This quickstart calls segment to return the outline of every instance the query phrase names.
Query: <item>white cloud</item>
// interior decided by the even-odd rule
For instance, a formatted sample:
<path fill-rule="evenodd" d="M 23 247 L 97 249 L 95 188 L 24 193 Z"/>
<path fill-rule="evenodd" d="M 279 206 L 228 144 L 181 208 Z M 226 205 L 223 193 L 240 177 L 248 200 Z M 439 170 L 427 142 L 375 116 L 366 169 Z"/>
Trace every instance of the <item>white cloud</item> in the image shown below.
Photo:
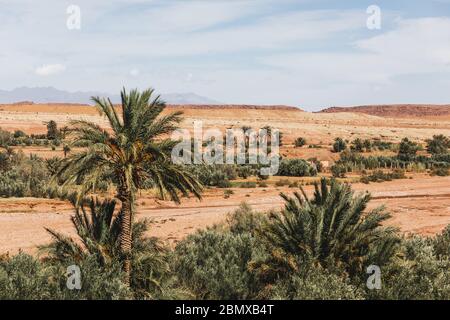
<path fill-rule="evenodd" d="M 399 20 L 396 28 L 380 35 L 355 42 L 352 50 L 344 52 L 323 52 L 293 53 L 272 55 L 259 59 L 264 64 L 285 69 L 296 70 L 300 77 L 306 74 L 311 81 L 316 81 L 323 84 L 338 82 L 343 83 L 390 84 L 397 76 L 436 73 L 450 73 L 450 18 L 425 18 L 419 19 Z"/>
<path fill-rule="evenodd" d="M 130 75 L 134 77 L 136 77 L 140 74 L 140 70 L 137 68 L 132 68 L 130 71 Z"/>
<path fill-rule="evenodd" d="M 64 65 L 60 64 L 46 64 L 48 65 L 43 65 L 35 69 L 35 73 L 38 75 L 42 76 L 46 76 L 58 74 L 63 72 L 67 69 L 66 68 Z"/>

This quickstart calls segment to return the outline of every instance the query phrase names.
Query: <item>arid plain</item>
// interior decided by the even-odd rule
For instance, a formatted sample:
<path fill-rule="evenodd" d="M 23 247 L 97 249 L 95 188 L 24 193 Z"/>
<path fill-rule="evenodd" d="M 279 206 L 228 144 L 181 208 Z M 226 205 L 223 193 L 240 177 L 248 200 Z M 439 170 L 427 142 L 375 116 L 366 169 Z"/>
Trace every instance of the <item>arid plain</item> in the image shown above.
<path fill-rule="evenodd" d="M 283 134 L 281 153 L 284 157 L 316 158 L 330 164 L 339 158 L 338 154 L 332 152 L 330 147 L 335 137 L 351 140 L 355 138 L 370 139 L 380 138 L 386 141 L 397 143 L 404 137 L 421 143 L 437 134 L 450 135 L 450 112 L 432 113 L 419 113 L 410 108 L 400 108 L 398 113 L 384 113 L 378 110 L 375 116 L 370 109 L 353 111 L 348 109 L 316 113 L 305 112 L 295 108 L 282 106 L 168 106 L 167 112 L 180 110 L 184 112 L 183 128 L 192 129 L 194 121 L 203 121 L 204 127 L 217 127 L 223 130 L 227 128 L 247 126 L 257 129 L 267 125 L 280 129 Z M 153 220 L 149 234 L 174 243 L 195 230 L 221 221 L 244 201 L 257 210 L 267 210 L 280 208 L 283 202 L 279 196 L 280 192 L 294 192 L 293 188 L 274 184 L 282 177 L 270 177 L 266 187 L 248 188 L 230 188 L 234 193 L 225 198 L 223 189 L 213 188 L 206 190 L 202 201 L 194 199 L 184 199 L 181 205 L 156 199 L 150 192 L 142 192 L 138 202 L 138 219 L 147 218 Z M 437 233 L 450 223 L 450 177 L 433 177 L 425 173 L 407 173 L 407 179 L 372 184 L 353 183 L 353 188 L 359 192 L 370 191 L 373 197 L 372 206 L 385 204 L 393 216 L 388 224 L 399 227 L 402 232 L 429 235 Z M 26 198 L 1 198 L 0 203 L 0 251 L 15 253 L 21 249 L 27 252 L 35 252 L 38 245 L 48 242 L 50 237 L 43 227 L 47 227 L 66 233 L 73 234 L 70 217 L 74 210 L 67 202 L 50 199 Z M 72 119 L 87 119 L 105 126 L 105 121 L 92 106 L 56 104 L 39 104 L 24 103 L 11 105 L 0 105 L 0 127 L 7 131 L 21 130 L 29 134 L 46 133 L 45 121 L 55 120 L 60 127 L 68 124 Z M 62 148 L 51 149 L 47 146 L 14 147 L 26 154 L 36 154 L 43 157 L 63 156 Z M 318 148 L 294 148 L 294 139 L 301 136 L 314 145 Z M 313 178 L 288 178 L 303 181 Z M 307 193 L 312 190 L 312 186 L 306 186 Z M 346 180 L 352 181 L 351 174 Z"/>

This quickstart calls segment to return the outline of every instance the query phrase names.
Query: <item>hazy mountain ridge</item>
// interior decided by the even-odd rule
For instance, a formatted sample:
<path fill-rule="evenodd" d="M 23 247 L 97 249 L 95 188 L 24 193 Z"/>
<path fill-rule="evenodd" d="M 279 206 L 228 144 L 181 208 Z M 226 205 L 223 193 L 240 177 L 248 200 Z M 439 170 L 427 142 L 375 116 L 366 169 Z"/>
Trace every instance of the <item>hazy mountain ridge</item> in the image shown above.
<path fill-rule="evenodd" d="M 92 91 L 82 91 L 70 92 L 57 89 L 53 87 L 20 87 L 10 91 L 4 90 L 0 90 L 0 103 L 6 104 L 22 102 L 24 101 L 38 103 L 57 103 L 80 104 L 92 104 L 91 96 L 109 97 L 114 104 L 120 102 L 120 95 L 108 94 L 108 93 Z M 212 99 L 198 95 L 194 93 L 169 93 L 165 94 L 160 94 L 163 100 L 170 104 L 205 104 L 212 105 L 220 103 Z"/>

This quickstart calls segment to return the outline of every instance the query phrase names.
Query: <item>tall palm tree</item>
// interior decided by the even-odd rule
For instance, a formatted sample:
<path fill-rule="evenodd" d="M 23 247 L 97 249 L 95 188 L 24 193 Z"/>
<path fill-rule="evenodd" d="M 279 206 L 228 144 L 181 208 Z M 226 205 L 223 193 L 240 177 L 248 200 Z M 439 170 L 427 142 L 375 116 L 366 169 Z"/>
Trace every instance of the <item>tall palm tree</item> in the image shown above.
<path fill-rule="evenodd" d="M 313 198 L 309 199 L 303 189 L 292 197 L 282 194 L 281 195 L 285 201 L 285 208 L 281 213 L 273 215 L 271 221 L 263 230 L 262 235 L 270 245 L 292 257 L 296 257 L 303 261 L 313 261 L 325 266 L 339 266 L 344 268 L 350 275 L 361 274 L 364 266 L 368 263 L 382 265 L 388 261 L 394 253 L 398 239 L 395 228 L 384 227 L 380 224 L 391 216 L 382 206 L 366 212 L 367 205 L 370 200 L 370 194 L 359 195 L 355 196 L 349 185 L 332 180 L 329 187 L 327 179 L 322 179 L 320 185 L 315 183 L 315 192 Z"/>
<path fill-rule="evenodd" d="M 111 199 L 102 200 L 93 197 L 77 200 L 72 193 L 68 198 L 75 207 L 75 214 L 70 218 L 77 234 L 77 238 L 73 238 L 51 229 L 45 228 L 54 240 L 50 243 L 39 247 L 40 253 L 45 255 L 44 260 L 53 263 L 65 263 L 69 260 L 80 263 L 89 256 L 94 256 L 100 265 L 105 266 L 113 264 L 120 256 L 120 223 L 121 216 L 115 214 L 116 201 Z M 161 291 L 161 281 L 168 272 L 169 268 L 168 263 L 164 258 L 167 251 L 158 239 L 145 237 L 148 225 L 146 220 L 133 222 L 132 229 L 132 236 L 133 248 L 131 258 L 134 266 L 131 278 L 131 285 L 136 294 L 144 292 L 147 296 L 151 291 Z"/>
<path fill-rule="evenodd" d="M 171 150 L 177 142 L 165 137 L 175 130 L 182 119 L 180 111 L 166 115 L 160 115 L 165 107 L 165 103 L 158 96 L 152 100 L 153 89 L 148 89 L 140 93 L 136 90 L 132 90 L 128 95 L 124 88 L 121 93 L 120 116 L 109 99 L 94 97 L 92 99 L 102 115 L 106 116 L 110 128 L 104 129 L 92 122 L 79 120 L 71 123 L 72 127 L 70 133 L 76 136 L 74 140 L 77 144 L 88 146 L 84 151 L 71 155 L 64 160 L 56 175 L 55 180 L 64 181 L 64 184 L 81 184 L 80 194 L 84 194 L 94 189 L 97 182 L 108 176 L 117 187 L 117 198 L 121 201 L 120 238 L 120 247 L 125 274 L 130 274 L 131 266 L 130 258 L 132 247 L 132 221 L 135 211 L 136 194 L 138 189 L 149 187 L 156 187 L 163 198 L 169 197 L 176 202 L 180 201 L 179 193 L 186 196 L 191 193 L 200 198 L 202 187 L 195 177 L 182 166 L 173 164 L 171 160 Z"/>

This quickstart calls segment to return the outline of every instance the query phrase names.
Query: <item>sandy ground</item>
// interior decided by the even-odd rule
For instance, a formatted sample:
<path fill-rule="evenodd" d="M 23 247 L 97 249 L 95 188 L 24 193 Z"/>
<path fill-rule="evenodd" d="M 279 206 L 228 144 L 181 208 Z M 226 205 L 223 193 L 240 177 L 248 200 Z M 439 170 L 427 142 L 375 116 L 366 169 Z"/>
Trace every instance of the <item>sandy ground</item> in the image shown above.
<path fill-rule="evenodd" d="M 270 186 L 266 188 L 246 189 L 234 189 L 235 193 L 228 199 L 224 199 L 222 189 L 212 189 L 207 191 L 202 201 L 194 199 L 185 199 L 181 205 L 176 205 L 170 202 L 162 201 L 157 201 L 147 196 L 140 197 L 138 204 L 138 210 L 137 219 L 149 219 L 153 220 L 149 233 L 173 244 L 197 229 L 206 227 L 222 221 L 244 201 L 251 205 L 256 210 L 262 210 L 279 209 L 284 204 L 279 196 L 280 192 L 290 193 L 295 190 L 286 187 L 280 188 Z M 353 188 L 359 192 L 367 190 L 371 192 L 374 198 L 369 206 L 373 207 L 385 204 L 393 216 L 387 224 L 399 227 L 403 233 L 416 233 L 428 236 L 439 232 L 450 223 L 450 177 L 431 177 L 423 175 L 411 179 L 365 185 L 366 184 L 354 184 Z M 21 249 L 26 252 L 35 253 L 37 246 L 46 243 L 51 239 L 43 227 L 48 227 L 67 234 L 75 234 L 70 221 L 73 210 L 67 202 L 46 199 L 24 198 L 0 199 L 0 253 L 8 251 L 14 253 Z M 306 187 L 307 191 L 311 191 L 313 187 Z"/>

